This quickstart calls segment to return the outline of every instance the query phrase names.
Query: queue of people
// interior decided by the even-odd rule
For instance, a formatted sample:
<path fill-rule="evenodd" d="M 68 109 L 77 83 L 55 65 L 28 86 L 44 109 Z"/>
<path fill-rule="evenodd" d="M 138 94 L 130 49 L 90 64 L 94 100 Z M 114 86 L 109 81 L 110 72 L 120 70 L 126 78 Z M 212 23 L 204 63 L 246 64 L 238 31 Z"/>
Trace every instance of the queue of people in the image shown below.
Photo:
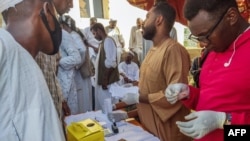
<path fill-rule="evenodd" d="M 126 44 L 122 34 L 117 26 L 117 20 L 110 19 L 109 25 L 105 26 L 97 21 L 95 17 L 90 18 L 89 27 L 80 30 L 72 17 L 65 15 L 73 6 L 72 0 L 48 0 L 44 1 L 36 0 L 0 0 L 1 4 L 0 9 L 6 24 L 6 28 L 0 29 L 0 105 L 2 109 L 0 113 L 1 120 L 0 129 L 0 140 L 14 141 L 19 140 L 52 141 L 65 141 L 65 134 L 63 124 L 63 118 L 72 114 L 78 114 L 94 110 L 106 111 L 105 106 L 105 99 L 112 99 L 112 95 L 109 90 L 111 86 L 119 84 L 123 85 L 129 83 L 138 88 L 138 92 L 133 94 L 127 93 L 120 101 L 129 105 L 136 104 L 136 112 L 143 127 L 162 141 L 190 141 L 194 140 L 205 141 L 223 141 L 223 125 L 241 125 L 250 124 L 249 84 L 250 78 L 246 75 L 250 69 L 248 48 L 250 43 L 250 25 L 240 14 L 235 0 L 186 0 L 184 7 L 184 14 L 191 32 L 189 39 L 196 41 L 208 52 L 202 61 L 202 68 L 194 69 L 199 73 L 195 87 L 188 85 L 188 76 L 190 72 L 191 62 L 187 49 L 177 42 L 176 30 L 173 26 L 175 21 L 176 13 L 174 8 L 167 2 L 159 1 L 148 11 L 144 20 L 140 18 L 136 19 L 136 25 L 131 28 L 130 41 L 128 45 L 129 51 L 123 60 L 122 56 Z M 132 116 L 125 112 L 110 112 L 109 115 L 116 121 Z M 150 42 L 151 46 L 145 49 L 145 41 Z M 132 61 L 135 57 L 138 61 L 139 65 Z M 20 29 L 26 29 L 20 36 Z M 56 14 L 60 14 L 59 21 Z"/>

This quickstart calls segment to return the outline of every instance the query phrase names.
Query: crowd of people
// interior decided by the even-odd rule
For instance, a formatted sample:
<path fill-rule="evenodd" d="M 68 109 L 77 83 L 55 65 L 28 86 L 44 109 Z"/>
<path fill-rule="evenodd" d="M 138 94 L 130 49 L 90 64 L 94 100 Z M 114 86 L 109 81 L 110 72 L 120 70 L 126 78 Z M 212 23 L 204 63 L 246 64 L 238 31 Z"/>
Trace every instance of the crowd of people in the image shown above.
<path fill-rule="evenodd" d="M 186 49 L 178 42 L 176 30 L 173 26 L 176 18 L 176 11 L 170 4 L 165 1 L 156 2 L 146 15 L 146 19 L 137 18 L 135 26 L 131 27 L 131 32 L 128 45 L 129 52 L 125 51 L 126 44 L 115 19 L 110 19 L 109 25 L 105 26 L 94 17 L 90 18 L 89 28 L 79 29 L 71 16 L 65 15 L 73 6 L 72 0 L 0 0 L 1 4 L 0 8 L 6 27 L 0 29 L 0 105 L 2 109 L 0 113 L 1 120 L 0 129 L 0 140 L 14 141 L 19 140 L 52 141 L 65 141 L 65 128 L 62 121 L 65 116 L 73 115 L 95 110 L 107 111 L 105 104 L 105 99 L 113 99 L 110 89 L 111 85 L 130 86 L 138 86 L 138 92 L 132 94 L 128 92 L 120 101 L 129 105 L 136 104 L 136 112 L 143 127 L 162 141 L 190 141 L 194 140 L 205 141 L 223 141 L 223 125 L 238 124 L 236 125 L 249 124 L 250 106 L 249 102 L 250 98 L 249 76 L 245 75 L 249 72 L 250 68 L 248 52 L 249 48 L 250 25 L 240 14 L 235 0 L 186 0 L 184 7 L 184 14 L 191 32 L 189 39 L 199 42 L 205 51 L 191 67 L 190 57 Z M 125 112 L 110 112 L 109 116 L 118 121 L 131 116 Z M 188 76 L 190 72 L 195 76 L 196 83 L 195 87 L 188 85 Z"/>

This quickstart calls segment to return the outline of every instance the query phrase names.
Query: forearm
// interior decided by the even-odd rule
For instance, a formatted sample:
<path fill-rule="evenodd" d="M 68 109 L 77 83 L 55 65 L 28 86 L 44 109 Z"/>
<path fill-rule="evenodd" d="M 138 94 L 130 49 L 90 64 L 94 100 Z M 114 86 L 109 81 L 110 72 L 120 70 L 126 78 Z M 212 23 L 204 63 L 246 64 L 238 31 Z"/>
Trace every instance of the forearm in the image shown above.
<path fill-rule="evenodd" d="M 189 86 L 190 91 L 189 93 L 189 97 L 185 99 L 181 100 L 181 101 L 184 105 L 190 109 L 191 109 L 195 110 L 198 102 L 200 90 L 199 88 L 195 88 L 191 86 Z"/>
<path fill-rule="evenodd" d="M 139 102 L 142 103 L 149 103 L 148 95 L 139 95 Z"/>

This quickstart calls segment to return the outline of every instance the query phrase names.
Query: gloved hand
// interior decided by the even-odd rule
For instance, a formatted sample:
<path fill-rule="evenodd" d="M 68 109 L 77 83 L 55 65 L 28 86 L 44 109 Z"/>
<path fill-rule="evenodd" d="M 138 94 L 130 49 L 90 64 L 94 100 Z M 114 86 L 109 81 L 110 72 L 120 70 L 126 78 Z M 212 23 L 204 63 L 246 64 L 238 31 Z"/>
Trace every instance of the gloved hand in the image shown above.
<path fill-rule="evenodd" d="M 127 119 L 128 117 L 127 112 L 120 110 L 116 110 L 118 111 L 113 111 L 110 113 L 108 113 L 108 119 L 112 122 L 116 122 Z"/>
<path fill-rule="evenodd" d="M 224 112 L 206 111 L 201 111 L 197 112 L 194 112 L 186 116 L 185 119 L 190 121 L 184 122 L 177 121 L 176 123 L 182 133 L 193 138 L 198 139 L 199 139 L 206 135 L 212 131 L 218 128 L 221 129 L 223 129 L 223 125 L 225 121 L 226 117 L 226 115 Z"/>
<path fill-rule="evenodd" d="M 127 105 L 131 105 L 134 104 L 139 103 L 139 94 L 137 93 L 128 93 L 125 95 L 124 96 L 121 100 L 123 102 L 127 104 Z"/>
<path fill-rule="evenodd" d="M 175 83 L 177 84 L 172 84 L 168 85 L 168 86 L 165 91 L 165 97 L 168 99 L 166 100 L 172 104 L 176 103 L 178 99 L 179 100 L 180 100 L 189 96 L 189 88 L 187 84 L 181 83 Z"/>

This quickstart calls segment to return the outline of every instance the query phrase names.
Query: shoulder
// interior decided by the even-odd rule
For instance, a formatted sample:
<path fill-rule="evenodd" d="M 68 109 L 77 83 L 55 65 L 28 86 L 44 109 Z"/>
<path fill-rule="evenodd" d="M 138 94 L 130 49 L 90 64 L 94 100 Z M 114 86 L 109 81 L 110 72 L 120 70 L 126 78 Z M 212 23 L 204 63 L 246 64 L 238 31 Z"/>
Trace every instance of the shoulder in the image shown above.
<path fill-rule="evenodd" d="M 106 38 L 105 38 L 104 42 L 115 42 L 113 38 L 109 36 Z"/>

